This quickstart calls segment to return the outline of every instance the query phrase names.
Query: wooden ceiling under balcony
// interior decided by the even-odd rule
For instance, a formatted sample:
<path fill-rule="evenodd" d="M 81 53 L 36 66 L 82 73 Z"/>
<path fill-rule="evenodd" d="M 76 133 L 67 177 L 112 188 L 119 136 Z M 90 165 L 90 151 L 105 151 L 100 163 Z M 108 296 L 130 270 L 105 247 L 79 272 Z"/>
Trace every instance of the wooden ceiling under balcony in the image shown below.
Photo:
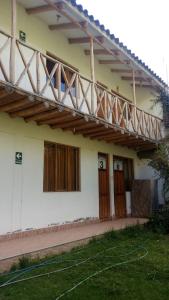
<path fill-rule="evenodd" d="M 138 151 L 155 149 L 157 145 L 156 142 L 139 136 L 135 132 L 128 133 L 123 130 L 117 126 L 107 123 L 99 118 L 92 116 L 87 115 L 77 112 L 70 108 L 62 106 L 52 101 L 47 101 L 40 98 L 36 99 L 32 96 L 25 92 L 20 93 L 17 89 L 13 89 L 10 87 L 1 85 L 0 90 L 0 112 L 4 112 L 8 113 L 10 117 L 14 118 L 19 117 L 24 118 L 25 122 L 29 122 L 34 121 L 40 126 L 45 125 L 49 125 L 53 129 L 61 128 L 64 131 L 72 131 L 74 135 L 80 134 L 87 138 L 94 140 L 104 141 L 108 143 L 113 143 L 117 145 L 123 146 L 134 149 Z"/>

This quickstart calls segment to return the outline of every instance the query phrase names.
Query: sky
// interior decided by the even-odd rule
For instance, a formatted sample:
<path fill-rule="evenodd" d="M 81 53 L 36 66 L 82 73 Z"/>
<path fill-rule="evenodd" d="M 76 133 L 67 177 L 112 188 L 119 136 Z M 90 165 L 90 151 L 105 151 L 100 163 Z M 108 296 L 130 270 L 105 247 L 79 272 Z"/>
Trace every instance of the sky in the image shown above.
<path fill-rule="evenodd" d="M 77 0 L 77 4 L 82 4 L 85 9 L 103 24 L 104 24 L 106 29 L 109 29 L 112 34 L 113 34 L 130 49 L 164 80 L 168 83 L 169 79 L 169 0 L 96 0 Z"/>

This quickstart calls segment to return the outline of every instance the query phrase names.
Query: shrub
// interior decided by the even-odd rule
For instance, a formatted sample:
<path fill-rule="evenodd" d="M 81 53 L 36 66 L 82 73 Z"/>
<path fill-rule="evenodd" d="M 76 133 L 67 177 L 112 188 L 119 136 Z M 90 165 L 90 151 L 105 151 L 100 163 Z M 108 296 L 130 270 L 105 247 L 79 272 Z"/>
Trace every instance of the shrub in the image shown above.
<path fill-rule="evenodd" d="M 148 225 L 146 226 L 154 232 L 156 232 L 164 234 L 169 234 L 169 207 L 167 206 L 162 209 L 154 213 L 147 224 Z"/>
<path fill-rule="evenodd" d="M 31 262 L 30 257 L 28 256 L 21 256 L 23 257 L 19 258 L 18 267 L 19 269 L 23 269 L 30 266 Z"/>

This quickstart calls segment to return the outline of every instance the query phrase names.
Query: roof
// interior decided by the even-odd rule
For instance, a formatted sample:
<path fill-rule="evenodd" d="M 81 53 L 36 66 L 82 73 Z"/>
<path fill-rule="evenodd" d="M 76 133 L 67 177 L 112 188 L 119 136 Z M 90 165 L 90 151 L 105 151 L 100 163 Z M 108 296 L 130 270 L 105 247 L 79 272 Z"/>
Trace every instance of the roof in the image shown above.
<path fill-rule="evenodd" d="M 147 71 L 163 85 L 166 87 L 167 87 L 167 85 L 164 80 L 160 77 L 147 65 L 134 53 L 129 49 L 128 49 L 126 45 L 125 45 L 112 33 L 111 33 L 109 29 L 106 29 L 104 25 L 100 23 L 100 21 L 95 19 L 93 15 L 89 15 L 89 13 L 87 9 L 83 8 L 84 7 L 80 4 L 77 4 L 76 0 L 65 0 L 65 2 L 68 2 L 84 16 L 94 25 L 100 30 L 112 41 L 128 55 L 132 59 L 133 59 Z"/>

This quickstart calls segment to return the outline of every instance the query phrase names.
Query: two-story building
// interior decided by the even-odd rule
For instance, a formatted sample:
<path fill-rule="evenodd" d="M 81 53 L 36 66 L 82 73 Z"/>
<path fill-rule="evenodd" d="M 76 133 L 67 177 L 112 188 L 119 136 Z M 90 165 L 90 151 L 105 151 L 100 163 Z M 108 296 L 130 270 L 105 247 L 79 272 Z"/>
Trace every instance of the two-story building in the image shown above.
<path fill-rule="evenodd" d="M 115 217 L 125 217 L 133 212 L 130 207 L 132 183 L 133 179 L 153 179 L 153 172 L 147 165 L 144 154 L 155 149 L 163 136 L 162 129 L 162 112 L 159 105 L 153 106 L 152 99 L 156 98 L 160 90 L 166 87 L 165 83 L 134 54 L 80 5 L 77 5 L 75 0 L 0 0 L 0 234 L 22 231 L 87 220 L 91 221 L 105 220 Z"/>

